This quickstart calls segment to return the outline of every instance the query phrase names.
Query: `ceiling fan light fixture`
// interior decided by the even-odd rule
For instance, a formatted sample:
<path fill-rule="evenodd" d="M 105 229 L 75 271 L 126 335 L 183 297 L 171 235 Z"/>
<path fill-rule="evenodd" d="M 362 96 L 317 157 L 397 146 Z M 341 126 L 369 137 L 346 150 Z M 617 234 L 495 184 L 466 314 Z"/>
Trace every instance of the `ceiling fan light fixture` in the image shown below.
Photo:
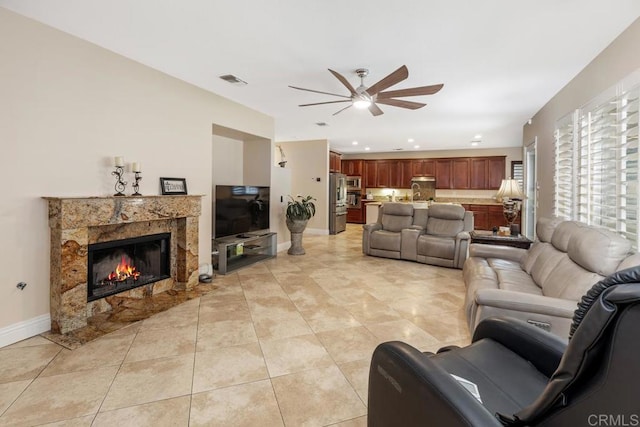
<path fill-rule="evenodd" d="M 353 106 L 358 109 L 364 109 L 368 108 L 371 104 L 371 102 L 370 100 L 362 99 L 357 99 L 353 101 Z"/>

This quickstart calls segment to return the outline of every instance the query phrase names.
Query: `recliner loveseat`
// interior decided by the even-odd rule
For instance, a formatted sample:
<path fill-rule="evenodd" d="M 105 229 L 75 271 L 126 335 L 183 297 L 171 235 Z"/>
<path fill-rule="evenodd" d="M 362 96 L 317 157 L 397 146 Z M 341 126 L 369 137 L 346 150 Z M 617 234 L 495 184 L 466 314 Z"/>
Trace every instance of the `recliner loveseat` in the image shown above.
<path fill-rule="evenodd" d="M 473 213 L 465 210 L 462 206 L 450 204 L 433 204 L 428 208 L 414 208 L 412 204 L 402 203 L 385 203 L 380 209 L 377 223 L 363 225 L 363 236 L 362 245 L 363 253 L 374 256 L 415 261 L 435 265 L 457 268 L 462 268 L 467 255 L 467 251 L 470 237 L 469 232 L 474 228 Z"/>

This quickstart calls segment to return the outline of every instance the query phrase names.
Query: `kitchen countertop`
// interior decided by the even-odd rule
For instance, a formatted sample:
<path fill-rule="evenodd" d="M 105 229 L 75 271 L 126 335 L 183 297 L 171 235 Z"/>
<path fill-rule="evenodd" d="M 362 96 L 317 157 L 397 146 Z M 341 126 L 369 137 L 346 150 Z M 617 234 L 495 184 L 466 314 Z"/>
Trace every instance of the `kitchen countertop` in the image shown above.
<path fill-rule="evenodd" d="M 470 198 L 441 198 L 434 201 L 434 203 L 445 203 L 462 204 L 485 205 L 489 205 L 502 206 L 502 203 L 496 201 L 492 199 Z M 390 200 L 383 200 L 377 199 L 371 200 L 363 199 L 361 203 L 372 204 L 376 204 L 381 205 L 385 203 L 390 203 Z M 414 202 L 402 200 L 397 200 L 396 203 L 404 203 L 423 204 L 427 205 L 427 202 L 423 201 L 416 201 Z"/>

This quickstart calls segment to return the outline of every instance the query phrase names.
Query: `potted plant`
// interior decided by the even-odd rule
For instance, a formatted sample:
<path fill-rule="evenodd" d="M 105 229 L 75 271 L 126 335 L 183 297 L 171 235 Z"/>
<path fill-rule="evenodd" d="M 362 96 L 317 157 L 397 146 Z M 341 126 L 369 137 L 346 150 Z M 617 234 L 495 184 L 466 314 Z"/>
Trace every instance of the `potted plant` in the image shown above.
<path fill-rule="evenodd" d="M 302 234 L 305 229 L 309 219 L 315 215 L 316 209 L 314 202 L 316 199 L 309 195 L 305 197 L 297 195 L 295 199 L 290 195 L 286 211 L 286 224 L 291 233 L 291 246 L 287 253 L 291 255 L 304 255 L 305 251 L 302 246 Z"/>

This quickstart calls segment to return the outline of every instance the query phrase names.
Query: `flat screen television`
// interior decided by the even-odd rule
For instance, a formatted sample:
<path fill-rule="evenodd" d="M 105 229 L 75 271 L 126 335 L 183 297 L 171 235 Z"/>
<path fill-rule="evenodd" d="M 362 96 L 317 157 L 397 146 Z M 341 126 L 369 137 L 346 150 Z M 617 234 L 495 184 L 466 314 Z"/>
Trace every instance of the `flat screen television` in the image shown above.
<path fill-rule="evenodd" d="M 270 187 L 258 186 L 226 185 L 215 185 L 215 238 L 235 235 L 252 234 L 258 235 L 269 231 L 269 213 Z"/>

